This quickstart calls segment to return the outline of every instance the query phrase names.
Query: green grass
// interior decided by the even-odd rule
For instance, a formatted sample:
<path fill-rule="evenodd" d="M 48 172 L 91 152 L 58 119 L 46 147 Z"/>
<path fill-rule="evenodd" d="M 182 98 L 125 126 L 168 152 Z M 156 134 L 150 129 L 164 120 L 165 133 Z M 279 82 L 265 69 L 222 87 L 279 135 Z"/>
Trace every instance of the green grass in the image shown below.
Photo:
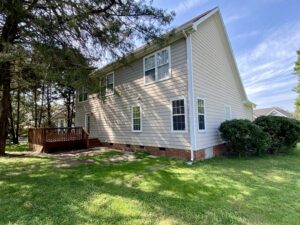
<path fill-rule="evenodd" d="M 19 144 L 15 144 L 9 143 L 6 145 L 6 151 L 9 152 L 19 152 L 28 151 L 28 142 L 20 142 Z"/>
<path fill-rule="evenodd" d="M 154 158 L 138 153 L 138 160 L 130 162 L 108 162 L 107 157 L 119 157 L 119 153 L 106 153 L 95 156 L 80 156 L 81 160 L 85 158 L 93 159 L 95 163 L 77 165 L 65 168 L 56 167 L 55 159 L 51 157 L 12 157 L 0 158 L 0 224 L 149 224 L 295 224 L 299 224 L 300 218 L 300 144 L 298 149 L 289 155 L 271 156 L 241 159 L 218 158 L 197 163 L 192 166 L 187 166 L 185 162 L 161 158 Z"/>

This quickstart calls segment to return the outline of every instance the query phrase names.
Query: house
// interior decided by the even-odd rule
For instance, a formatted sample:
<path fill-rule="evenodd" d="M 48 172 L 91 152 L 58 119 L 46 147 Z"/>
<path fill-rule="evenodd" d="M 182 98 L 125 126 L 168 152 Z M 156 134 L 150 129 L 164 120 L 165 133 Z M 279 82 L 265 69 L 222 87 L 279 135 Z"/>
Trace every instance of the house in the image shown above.
<path fill-rule="evenodd" d="M 253 115 L 254 119 L 255 119 L 260 116 L 280 116 L 290 118 L 294 118 L 293 114 L 281 108 L 277 107 L 270 107 L 272 108 L 267 108 L 255 109 L 253 113 Z"/>
<path fill-rule="evenodd" d="M 55 108 L 55 109 L 52 116 L 52 120 L 54 121 L 55 125 L 55 127 L 60 128 L 67 127 L 67 116 L 66 107 L 63 105 L 57 105 Z"/>
<path fill-rule="evenodd" d="M 105 87 L 106 97 L 105 101 L 100 100 L 97 94 L 87 94 L 83 86 L 78 92 L 75 121 L 76 126 L 84 126 L 89 133 L 90 137 L 99 139 L 103 145 L 110 146 L 114 148 L 128 150 L 142 150 L 157 155 L 163 155 L 191 160 L 209 158 L 219 154 L 224 150 L 225 146 L 219 135 L 218 128 L 223 121 L 235 118 L 242 118 L 253 119 L 252 103 L 247 98 L 236 64 L 220 12 L 218 8 L 214 8 L 189 21 L 175 29 L 175 33 L 165 46 L 153 45 L 144 46 L 136 50 L 131 58 L 127 57 L 130 65 L 125 66 L 117 62 L 108 65 L 96 71 L 89 76 L 96 81 L 105 77 Z"/>

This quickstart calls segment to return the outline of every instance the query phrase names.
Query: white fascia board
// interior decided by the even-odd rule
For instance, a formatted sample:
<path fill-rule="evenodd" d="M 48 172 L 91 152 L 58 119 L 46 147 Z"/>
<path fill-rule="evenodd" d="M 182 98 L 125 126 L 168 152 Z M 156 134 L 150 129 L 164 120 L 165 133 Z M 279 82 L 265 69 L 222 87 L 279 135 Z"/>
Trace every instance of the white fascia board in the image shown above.
<path fill-rule="evenodd" d="M 241 84 L 243 91 L 244 94 L 246 98 L 245 101 L 249 101 L 241 78 L 237 65 L 235 58 L 233 54 L 233 52 L 231 44 L 229 40 L 229 37 L 227 32 L 225 28 L 224 22 L 219 9 L 217 6 L 217 8 L 213 10 L 205 16 L 201 18 L 197 21 L 193 23 L 192 28 L 193 26 L 193 30 L 197 31 L 199 25 L 205 21 L 210 17 L 216 13 L 218 12 L 221 23 L 223 29 L 225 34 L 226 40 L 229 46 L 230 53 L 232 57 L 234 64 L 233 62 L 236 72 L 237 70 L 238 76 L 238 78 Z"/>
<path fill-rule="evenodd" d="M 199 25 L 202 23 L 217 12 L 219 12 L 219 8 L 217 6 L 217 8 L 213 10 L 206 15 L 195 22 L 194 22 L 192 26 L 195 31 L 197 31 Z"/>
<path fill-rule="evenodd" d="M 224 21 L 220 12 L 218 10 L 220 20 L 221 22 L 221 24 L 225 34 L 225 38 L 227 42 L 229 47 L 229 51 L 231 55 L 232 61 L 233 59 L 233 64 L 234 68 L 236 71 L 238 75 L 238 78 L 242 88 L 243 93 L 246 98 L 247 99 L 243 99 L 246 101 L 250 101 L 249 100 L 246 93 L 244 85 L 241 78 L 240 73 L 237 66 L 236 60 L 234 56 L 232 46 L 229 40 L 229 37 L 227 31 L 225 27 Z"/>

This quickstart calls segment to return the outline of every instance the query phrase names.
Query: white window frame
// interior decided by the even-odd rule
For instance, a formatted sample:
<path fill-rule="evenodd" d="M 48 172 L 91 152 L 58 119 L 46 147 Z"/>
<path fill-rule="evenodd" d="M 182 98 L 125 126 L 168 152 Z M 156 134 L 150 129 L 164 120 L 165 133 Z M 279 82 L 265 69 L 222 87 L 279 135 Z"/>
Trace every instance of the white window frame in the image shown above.
<path fill-rule="evenodd" d="M 88 115 L 90 119 L 88 120 L 91 122 L 91 113 L 85 113 L 85 119 L 84 117 L 85 124 L 84 129 L 85 127 L 86 132 L 90 133 L 90 130 L 88 130 L 87 123 L 87 117 Z M 91 127 L 91 123 L 89 125 L 90 129 Z"/>
<path fill-rule="evenodd" d="M 81 103 L 87 101 L 88 101 L 88 93 L 85 87 L 82 86 L 77 92 L 77 95 L 78 101 L 76 102 Z M 80 92 L 84 93 L 82 94 L 86 93 L 87 94 L 87 98 L 84 100 L 80 101 L 79 95 L 80 97 Z"/>
<path fill-rule="evenodd" d="M 58 126 L 56 127 L 61 128 L 62 128 L 66 127 L 65 119 L 58 119 Z M 61 122 L 63 122 L 63 126 L 61 127 L 60 124 L 61 126 Z"/>
<path fill-rule="evenodd" d="M 232 109 L 230 105 L 225 104 L 224 107 L 224 114 L 225 122 L 227 120 L 232 120 Z M 227 116 L 226 109 L 227 108 L 229 108 L 230 116 L 230 118 L 229 119 L 225 116 Z"/>
<path fill-rule="evenodd" d="M 155 83 L 166 80 L 171 78 L 172 71 L 171 70 L 171 50 L 170 46 L 168 46 L 153 53 L 148 55 L 143 58 L 143 67 L 144 81 L 144 85 L 147 85 Z M 169 61 L 169 67 L 168 76 L 162 79 L 158 80 L 158 71 L 157 58 L 157 54 L 160 52 L 165 51 L 163 50 L 167 50 L 168 51 Z M 148 58 L 153 56 L 154 54 L 155 58 L 154 56 L 155 66 L 155 80 L 152 82 L 146 83 L 146 76 L 145 71 L 146 73 L 145 66 L 145 60 Z"/>
<path fill-rule="evenodd" d="M 136 105 L 132 105 L 131 108 L 130 112 L 131 114 L 131 131 L 137 133 L 142 132 L 142 113 L 143 115 L 142 110 L 142 108 L 140 104 L 134 104 Z M 133 108 L 135 107 L 139 107 L 140 109 L 140 130 L 134 130 L 134 123 L 133 112 Z"/>
<path fill-rule="evenodd" d="M 115 84 L 114 76 L 114 72 L 109 72 L 111 73 L 106 74 L 105 79 L 105 96 L 109 96 L 114 95 L 114 86 L 115 88 L 114 82 Z M 113 86 L 112 93 L 107 93 L 108 88 L 107 87 L 108 76 L 109 76 L 112 75 L 113 79 L 113 84 L 112 82 Z"/>
<path fill-rule="evenodd" d="M 170 106 L 171 122 L 171 132 L 178 133 L 187 133 L 188 129 L 187 118 L 187 113 L 186 98 L 183 96 L 177 96 L 179 97 L 171 98 L 170 101 Z M 184 100 L 184 108 L 185 124 L 185 130 L 174 130 L 173 127 L 174 129 L 173 122 L 173 106 L 172 102 L 178 100 Z"/>
<path fill-rule="evenodd" d="M 207 127 L 206 123 L 207 125 L 206 120 L 206 99 L 201 97 L 197 97 L 197 120 L 198 124 L 197 125 L 198 129 L 197 127 L 198 132 L 206 132 Z M 199 126 L 199 115 L 204 115 L 204 128 L 206 129 L 200 129 Z M 198 101 L 201 100 L 204 102 L 204 113 L 199 113 Z"/>

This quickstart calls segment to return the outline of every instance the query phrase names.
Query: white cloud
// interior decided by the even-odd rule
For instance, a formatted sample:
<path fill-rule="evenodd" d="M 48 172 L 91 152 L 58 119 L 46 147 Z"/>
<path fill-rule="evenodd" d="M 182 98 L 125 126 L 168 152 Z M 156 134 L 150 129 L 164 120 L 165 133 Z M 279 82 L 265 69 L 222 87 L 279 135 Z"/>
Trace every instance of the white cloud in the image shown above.
<path fill-rule="evenodd" d="M 293 109 L 289 108 L 289 104 L 286 103 L 290 102 L 294 102 L 296 95 L 296 94 L 292 92 L 287 92 L 289 93 L 282 93 L 275 96 L 275 95 L 268 96 L 259 98 L 255 103 L 258 105 L 258 108 L 263 108 L 268 107 L 279 106 L 285 108 L 290 111 L 293 111 Z"/>
<path fill-rule="evenodd" d="M 176 14 L 180 14 L 185 12 L 192 8 L 196 7 L 200 7 L 199 6 L 204 4 L 208 1 L 206 0 L 184 0 L 180 2 L 176 7 L 171 10 L 176 12 Z"/>
<path fill-rule="evenodd" d="M 237 35 L 232 38 L 237 39 L 239 39 L 248 38 L 252 36 L 256 36 L 260 34 L 260 32 L 258 31 L 250 31 L 252 32 L 242 33 Z"/>
<path fill-rule="evenodd" d="M 296 96 L 292 90 L 296 85 L 297 81 L 297 77 L 292 74 L 295 61 L 297 57 L 296 52 L 300 47 L 300 23 L 289 23 L 277 28 L 266 32 L 266 37 L 249 51 L 237 57 L 237 61 L 243 81 L 244 81 L 245 87 L 250 99 L 262 107 L 269 106 L 276 103 L 279 106 L 285 107 L 289 110 L 294 110 L 294 100 Z"/>
<path fill-rule="evenodd" d="M 238 15 L 232 15 L 224 18 L 224 23 L 227 24 L 231 23 L 238 20 L 242 18 L 242 16 Z"/>
<path fill-rule="evenodd" d="M 267 82 L 254 85 L 247 86 L 247 94 L 253 96 L 258 95 L 262 93 L 268 94 L 270 92 L 267 90 L 282 89 L 288 87 L 289 87 L 292 85 L 294 85 L 294 80 L 286 80 L 288 81 L 284 81 L 276 83 L 271 83 Z"/>

